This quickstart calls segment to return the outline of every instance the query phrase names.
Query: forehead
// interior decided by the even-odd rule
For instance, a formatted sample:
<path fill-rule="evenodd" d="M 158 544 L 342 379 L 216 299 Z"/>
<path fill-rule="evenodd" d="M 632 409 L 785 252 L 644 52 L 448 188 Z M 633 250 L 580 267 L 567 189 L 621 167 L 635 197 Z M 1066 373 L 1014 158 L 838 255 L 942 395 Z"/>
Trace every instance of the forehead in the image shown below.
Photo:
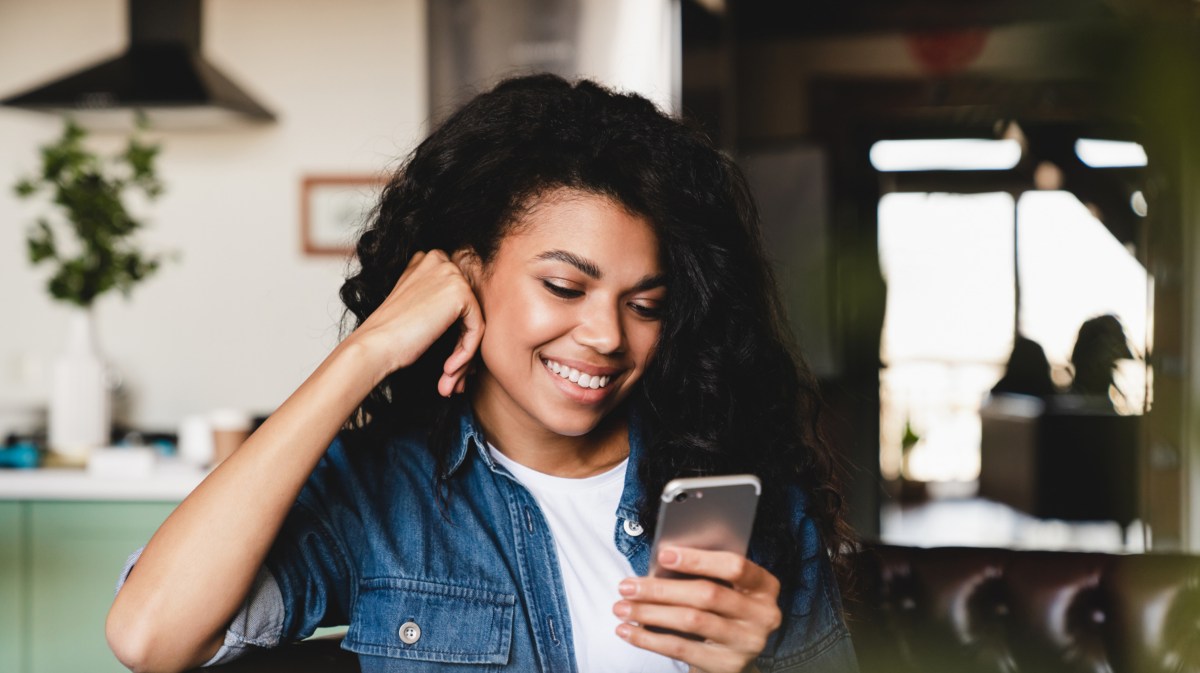
<path fill-rule="evenodd" d="M 519 248 L 527 251 L 537 249 L 533 254 L 541 253 L 548 246 L 587 254 L 589 250 L 599 255 L 624 251 L 625 255 L 633 258 L 652 259 L 656 268 L 659 263 L 659 241 L 652 223 L 645 217 L 630 210 L 613 198 L 604 195 L 568 188 L 559 188 L 531 198 L 518 213 L 509 232 L 501 243 L 501 250 Z"/>

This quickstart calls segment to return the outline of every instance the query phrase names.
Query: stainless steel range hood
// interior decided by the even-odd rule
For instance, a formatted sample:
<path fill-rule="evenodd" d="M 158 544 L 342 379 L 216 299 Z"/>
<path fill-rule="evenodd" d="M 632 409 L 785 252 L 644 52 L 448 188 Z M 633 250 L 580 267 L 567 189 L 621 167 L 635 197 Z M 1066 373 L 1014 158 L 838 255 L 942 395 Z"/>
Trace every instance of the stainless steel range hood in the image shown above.
<path fill-rule="evenodd" d="M 129 0 L 129 46 L 121 55 L 0 101 L 4 105 L 70 116 L 83 125 L 95 129 L 129 129 L 138 114 L 145 114 L 153 127 L 163 129 L 194 129 L 227 127 L 233 125 L 274 121 L 274 115 L 203 58 L 201 51 L 201 0 Z"/>
<path fill-rule="evenodd" d="M 552 72 L 568 78 L 585 77 L 596 79 L 614 88 L 642 93 L 668 112 L 679 112 L 681 92 L 681 0 L 441 0 L 427 1 L 430 103 L 433 122 L 441 121 L 476 92 L 489 88 L 502 77 L 533 72 Z"/>

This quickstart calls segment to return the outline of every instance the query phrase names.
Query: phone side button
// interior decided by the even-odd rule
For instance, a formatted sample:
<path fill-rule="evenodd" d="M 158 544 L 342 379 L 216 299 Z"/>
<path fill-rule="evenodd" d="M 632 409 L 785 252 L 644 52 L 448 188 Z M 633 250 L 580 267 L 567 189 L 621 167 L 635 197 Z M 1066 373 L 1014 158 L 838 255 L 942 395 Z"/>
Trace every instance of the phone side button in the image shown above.
<path fill-rule="evenodd" d="M 624 532 L 631 537 L 638 537 L 642 535 L 644 531 L 644 529 L 641 524 L 630 519 L 624 519 L 623 526 Z"/>

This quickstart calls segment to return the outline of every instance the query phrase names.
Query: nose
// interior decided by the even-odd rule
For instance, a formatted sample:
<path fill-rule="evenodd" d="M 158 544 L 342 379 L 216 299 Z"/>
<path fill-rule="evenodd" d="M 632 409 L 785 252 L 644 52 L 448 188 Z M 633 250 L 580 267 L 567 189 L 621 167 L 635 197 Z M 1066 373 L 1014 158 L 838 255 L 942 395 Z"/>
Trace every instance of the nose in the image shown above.
<path fill-rule="evenodd" d="M 624 337 L 618 306 L 602 307 L 593 305 L 586 308 L 579 323 L 573 332 L 573 338 L 577 343 L 592 349 L 601 354 L 609 354 L 617 352 L 622 348 Z"/>

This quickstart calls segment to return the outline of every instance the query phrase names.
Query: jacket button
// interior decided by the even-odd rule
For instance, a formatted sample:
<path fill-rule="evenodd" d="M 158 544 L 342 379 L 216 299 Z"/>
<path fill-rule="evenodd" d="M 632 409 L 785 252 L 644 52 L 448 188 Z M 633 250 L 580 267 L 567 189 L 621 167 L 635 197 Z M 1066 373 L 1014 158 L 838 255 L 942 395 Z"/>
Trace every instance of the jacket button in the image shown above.
<path fill-rule="evenodd" d="M 623 524 L 623 528 L 626 534 L 633 537 L 637 537 L 642 535 L 644 531 L 643 527 L 637 522 L 630 519 L 626 519 Z"/>
<path fill-rule="evenodd" d="M 399 632 L 399 639 L 406 644 L 414 644 L 421 638 L 421 628 L 414 622 L 410 621 L 401 625 Z"/>

